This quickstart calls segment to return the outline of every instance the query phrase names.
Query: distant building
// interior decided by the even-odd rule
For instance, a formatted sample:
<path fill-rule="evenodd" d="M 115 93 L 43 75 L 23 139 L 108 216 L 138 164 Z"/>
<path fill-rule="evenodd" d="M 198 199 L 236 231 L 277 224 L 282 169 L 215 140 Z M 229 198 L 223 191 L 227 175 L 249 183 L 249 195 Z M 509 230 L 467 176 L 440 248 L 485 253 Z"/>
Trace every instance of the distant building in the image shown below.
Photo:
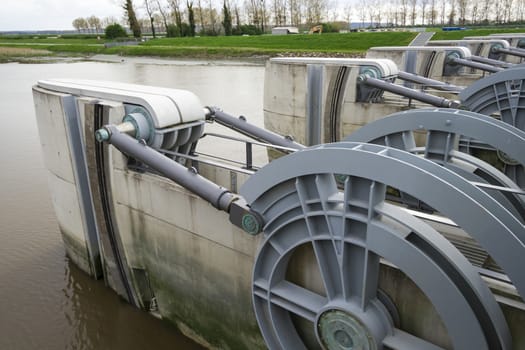
<path fill-rule="evenodd" d="M 299 34 L 299 31 L 297 27 L 275 27 L 273 28 L 272 29 L 272 34 L 275 35 L 280 35 L 295 34 Z"/>

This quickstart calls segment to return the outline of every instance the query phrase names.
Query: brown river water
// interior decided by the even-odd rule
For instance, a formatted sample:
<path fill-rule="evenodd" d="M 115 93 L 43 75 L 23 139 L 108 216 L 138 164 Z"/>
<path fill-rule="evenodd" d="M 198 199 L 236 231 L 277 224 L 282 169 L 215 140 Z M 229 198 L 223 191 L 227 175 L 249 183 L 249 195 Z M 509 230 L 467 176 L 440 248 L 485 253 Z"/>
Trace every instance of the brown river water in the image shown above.
<path fill-rule="evenodd" d="M 204 105 L 216 105 L 233 114 L 243 114 L 252 122 L 262 126 L 262 102 L 264 69 L 262 65 L 238 62 L 166 61 L 162 60 L 103 57 L 103 61 L 49 63 L 41 64 L 0 64 L 0 272 L 0 350 L 49 349 L 112 349 L 116 350 L 151 349 L 201 349 L 201 347 L 182 335 L 176 328 L 128 305 L 100 281 L 93 280 L 77 269 L 66 257 L 48 191 L 46 173 L 41 154 L 31 92 L 31 88 L 39 79 L 56 78 L 70 78 L 108 80 L 185 89 L 197 93 Z"/>

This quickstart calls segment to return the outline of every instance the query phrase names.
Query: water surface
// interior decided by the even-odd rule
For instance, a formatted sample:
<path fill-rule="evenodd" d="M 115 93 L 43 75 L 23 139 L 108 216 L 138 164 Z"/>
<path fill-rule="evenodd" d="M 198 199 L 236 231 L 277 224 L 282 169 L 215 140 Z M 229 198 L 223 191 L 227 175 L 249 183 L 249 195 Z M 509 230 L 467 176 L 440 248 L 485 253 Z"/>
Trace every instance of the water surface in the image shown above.
<path fill-rule="evenodd" d="M 195 92 L 204 104 L 221 106 L 225 111 L 248 116 L 249 121 L 262 126 L 262 97 L 264 66 L 231 62 L 172 61 L 114 58 L 112 62 L 82 62 L 43 64 L 0 64 L 0 120 L 1 124 L 0 149 L 0 259 L 0 349 L 116 349 L 201 349 L 198 345 L 181 335 L 174 327 L 128 305 L 100 281 L 94 281 L 73 266 L 65 255 L 56 219 L 52 207 L 40 148 L 31 92 L 31 88 L 39 79 L 60 78 L 98 79 L 186 89 Z"/>

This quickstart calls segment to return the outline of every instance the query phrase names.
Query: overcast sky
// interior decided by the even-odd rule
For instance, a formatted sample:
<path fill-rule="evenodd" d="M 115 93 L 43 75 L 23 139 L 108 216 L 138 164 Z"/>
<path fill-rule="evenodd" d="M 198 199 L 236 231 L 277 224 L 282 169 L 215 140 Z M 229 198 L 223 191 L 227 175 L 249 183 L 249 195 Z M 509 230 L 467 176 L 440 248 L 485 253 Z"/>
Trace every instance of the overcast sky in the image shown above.
<path fill-rule="evenodd" d="M 0 31 L 21 30 L 48 30 L 52 29 L 63 30 L 73 30 L 72 22 L 75 18 L 82 17 L 87 17 L 94 15 L 101 18 L 112 16 L 119 19 L 123 16 L 123 11 L 119 4 L 120 0 L 0 0 L 2 5 L 0 9 Z"/>

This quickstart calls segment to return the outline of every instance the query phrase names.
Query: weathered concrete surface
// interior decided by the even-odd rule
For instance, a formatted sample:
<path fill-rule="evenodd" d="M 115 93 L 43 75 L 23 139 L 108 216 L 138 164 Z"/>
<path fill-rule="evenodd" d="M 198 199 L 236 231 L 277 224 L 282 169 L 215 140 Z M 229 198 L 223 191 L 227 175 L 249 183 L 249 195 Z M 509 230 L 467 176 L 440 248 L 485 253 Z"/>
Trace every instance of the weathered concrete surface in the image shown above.
<path fill-rule="evenodd" d="M 341 87 L 339 101 L 333 101 L 332 96 L 335 92 L 334 82 L 338 74 L 339 68 L 334 66 L 326 66 L 322 68 L 324 75 L 322 93 L 321 124 L 323 131 L 321 137 L 321 142 L 331 142 L 333 133 L 336 140 L 340 140 L 353 131 L 370 122 L 396 112 L 422 105 L 414 102 L 410 108 L 407 100 L 400 96 L 385 95 L 389 103 L 367 103 L 357 102 L 357 78 L 360 73 L 358 68 L 349 68 L 346 81 Z M 293 64 L 273 63 L 269 61 L 266 65 L 264 99 L 264 116 L 265 128 L 283 135 L 291 135 L 297 142 L 305 144 L 306 139 L 307 117 L 307 64 Z"/>
<path fill-rule="evenodd" d="M 140 306 L 179 326 L 181 330 L 194 339 L 211 348 L 224 349 L 264 349 L 265 345 L 257 327 L 251 301 L 252 267 L 263 235 L 252 237 L 229 223 L 227 214 L 218 211 L 206 202 L 161 176 L 133 171 L 127 168 L 127 158 L 111 146 L 107 150 L 107 178 L 110 183 L 112 215 L 116 225 L 133 291 Z M 383 265 L 379 285 L 395 304 L 400 317 L 401 328 L 449 349 L 447 333 L 435 311 L 421 291 L 403 274 L 391 266 Z M 53 192 L 57 191 L 55 205 L 68 255 L 76 258 L 75 263 L 87 271 L 85 250 L 79 208 L 75 209 L 74 177 L 67 181 L 50 171 L 50 177 L 59 183 L 50 183 Z M 290 280 L 323 294 L 317 266 L 309 246 L 295 256 L 288 272 Z M 514 349 L 524 349 L 525 335 L 521 331 L 524 320 L 523 304 L 519 302 L 512 303 L 505 297 L 501 304 L 511 328 L 514 339 Z M 52 113 L 46 118 L 40 120 L 47 135 L 44 139 L 52 143 L 59 137 L 65 137 L 61 133 L 60 118 L 54 118 L 55 114 L 63 113 L 59 106 L 49 109 L 57 101 L 41 95 L 40 114 Z M 239 187 L 248 175 L 200 164 L 201 173 L 225 187 L 229 187 L 234 180 Z M 67 172 L 68 157 L 48 150 L 57 148 L 45 142 L 47 147 L 46 154 L 51 160 L 45 162 L 48 168 Z M 119 122 L 122 117 L 121 105 L 113 105 L 107 116 L 110 123 Z M 90 102 L 86 101 L 82 117 L 86 124 L 84 132 L 88 135 L 92 131 L 88 125 Z M 297 101 L 297 105 L 283 106 L 292 111 L 302 109 Z M 109 252 L 102 248 L 106 263 Z M 351 94 L 349 103 L 347 108 L 351 108 Z M 112 288 L 117 289 L 116 285 L 109 283 Z M 357 120 L 357 124 L 367 120 Z"/>
<path fill-rule="evenodd" d="M 66 126 L 63 99 L 67 95 L 43 91 L 35 88 L 33 94 L 42 151 L 44 161 L 48 174 L 48 183 L 50 190 L 52 202 L 67 250 L 69 258 L 85 272 L 93 276 L 97 275 L 97 266 L 92 263 L 99 259 L 92 259 L 87 244 L 88 233 L 85 225 L 81 208 L 76 176 L 74 171 L 68 132 Z"/>
<path fill-rule="evenodd" d="M 265 348 L 257 327 L 251 305 L 251 271 L 259 238 L 248 235 L 229 223 L 227 214 L 218 211 L 206 202 L 162 177 L 149 174 L 138 174 L 124 169 L 114 169 L 113 178 L 117 221 L 130 266 L 146 270 L 150 279 L 151 289 L 156 299 L 159 314 L 164 318 L 182 326 L 180 330 L 191 329 L 193 337 L 213 348 L 230 349 Z M 115 160 L 120 154 L 113 154 Z"/>

